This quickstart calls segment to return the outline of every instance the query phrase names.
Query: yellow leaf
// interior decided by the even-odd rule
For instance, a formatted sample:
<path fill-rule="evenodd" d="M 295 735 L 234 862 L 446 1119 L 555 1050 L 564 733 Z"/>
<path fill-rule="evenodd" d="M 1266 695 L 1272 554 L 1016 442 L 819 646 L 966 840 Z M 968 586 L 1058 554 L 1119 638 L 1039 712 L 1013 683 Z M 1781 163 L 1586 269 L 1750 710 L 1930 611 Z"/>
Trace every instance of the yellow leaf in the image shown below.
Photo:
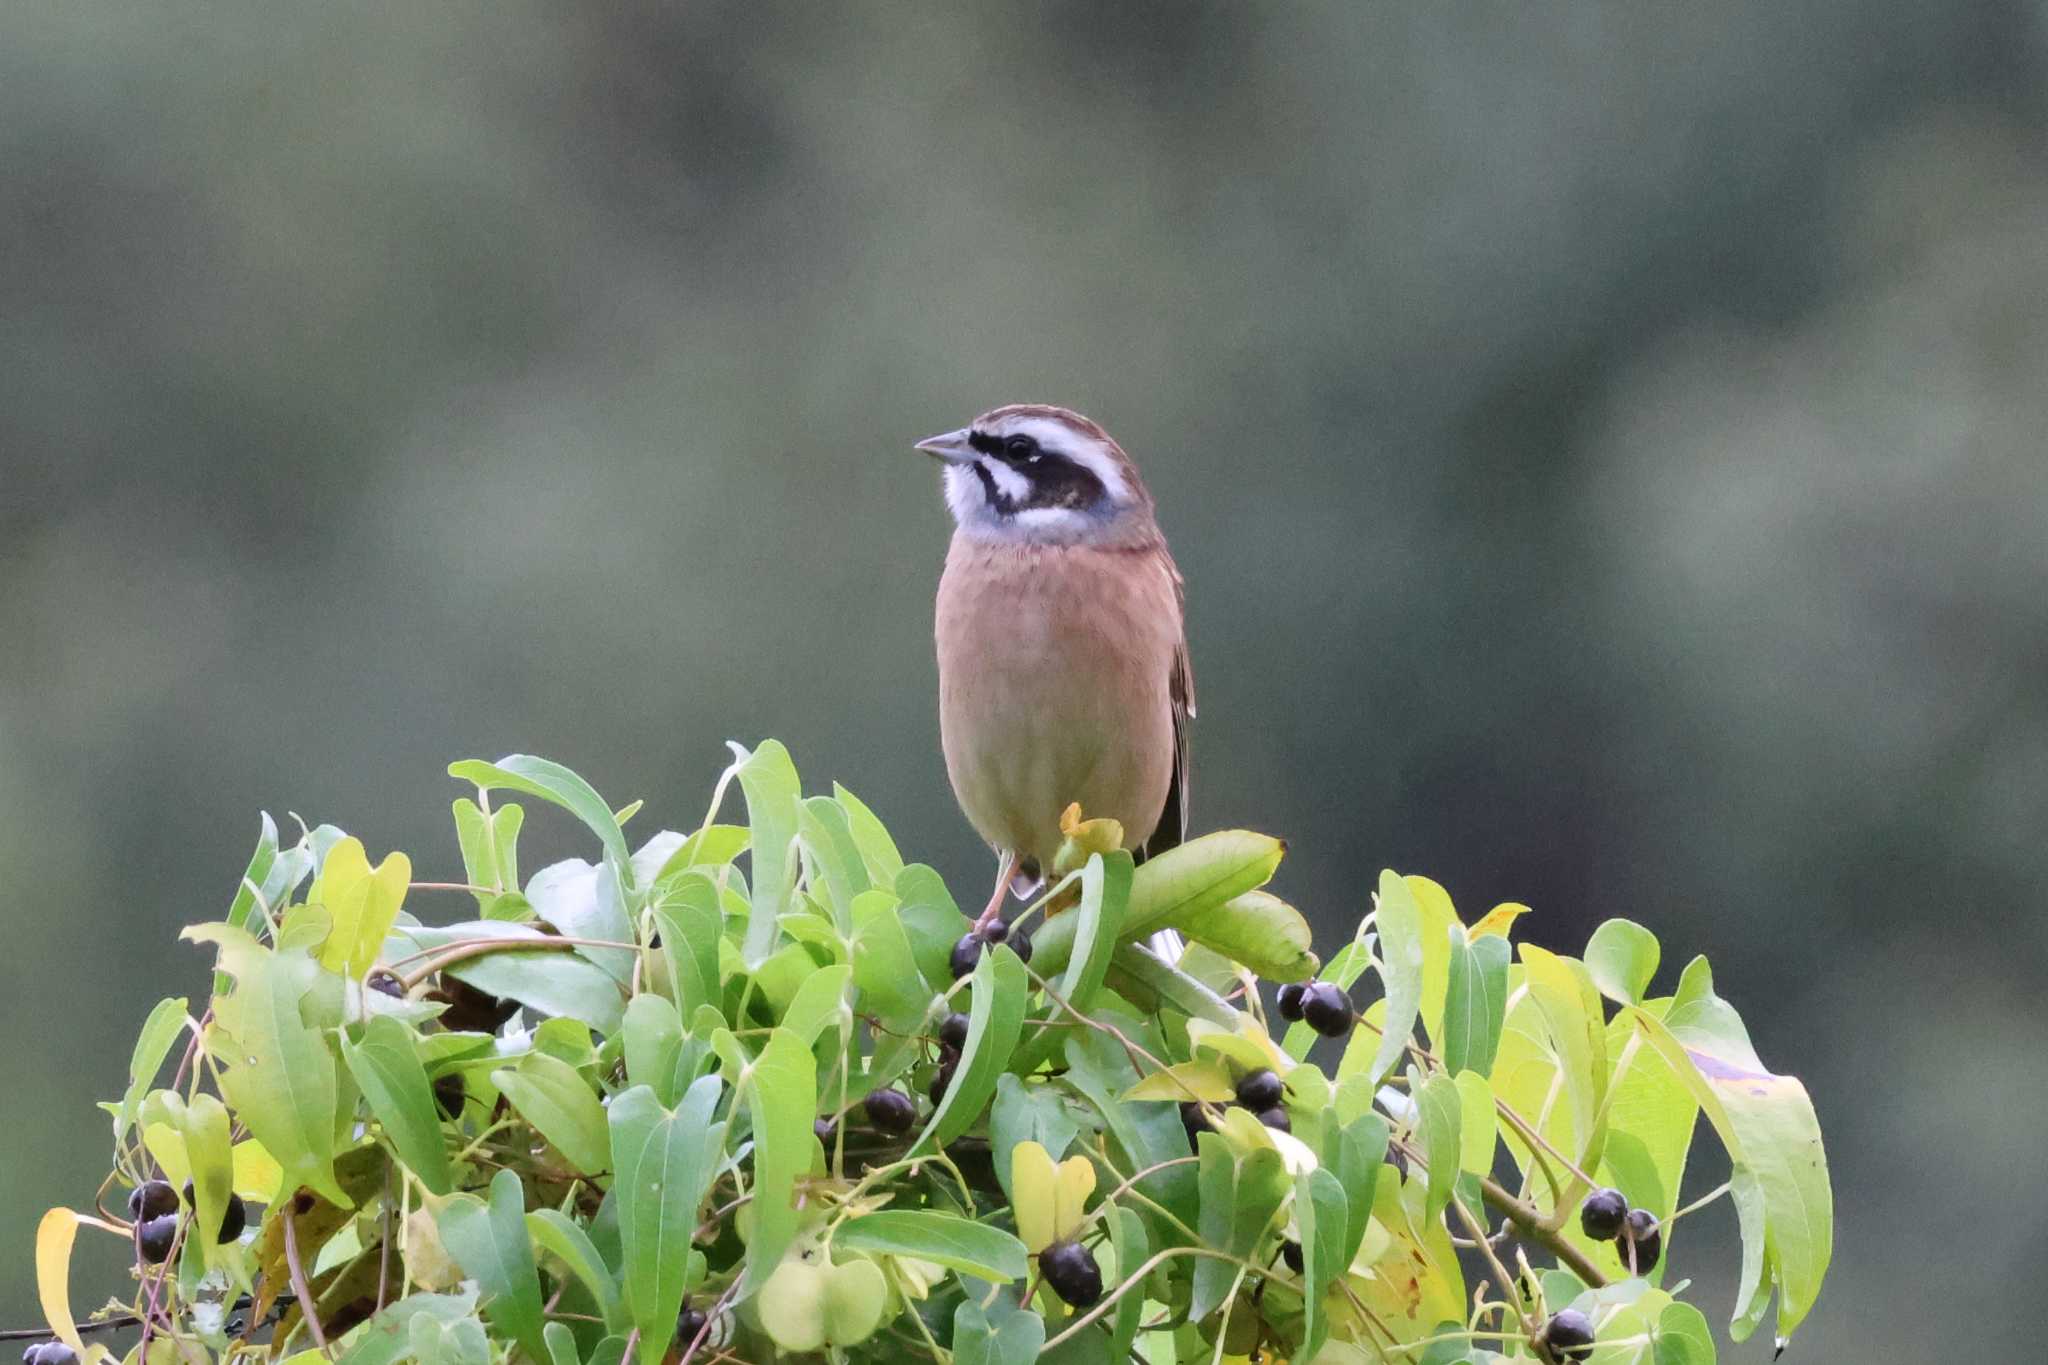
<path fill-rule="evenodd" d="M 1058 1175 L 1049 1152 L 1039 1142 L 1026 1140 L 1017 1144 L 1012 1151 L 1012 1204 L 1016 1216 L 1018 1236 L 1030 1254 L 1036 1255 L 1055 1241 L 1055 1204 Z"/>
<path fill-rule="evenodd" d="M 233 1188 L 238 1195 L 266 1205 L 276 1201 L 283 1178 L 282 1167 L 257 1140 L 249 1139 L 235 1145 L 232 1152 Z"/>
<path fill-rule="evenodd" d="M 1124 829 L 1120 822 L 1111 818 L 1083 819 L 1079 803 L 1069 805 L 1061 815 L 1060 826 L 1064 838 L 1054 860 L 1053 873 L 1060 876 L 1081 868 L 1094 853 L 1108 854 L 1124 847 Z"/>
<path fill-rule="evenodd" d="M 1084 1156 L 1076 1155 L 1059 1164 L 1054 1194 L 1053 1221 L 1055 1240 L 1065 1240 L 1074 1236 L 1083 1222 L 1086 1200 L 1095 1188 L 1096 1176 L 1092 1163 Z"/>
<path fill-rule="evenodd" d="M 1234 1083 L 1230 1070 L 1217 1059 L 1201 1057 L 1190 1061 L 1176 1064 L 1146 1076 L 1123 1094 L 1124 1101 L 1162 1100 L 1181 1101 L 1200 1100 L 1221 1103 L 1234 1098 Z"/>
<path fill-rule="evenodd" d="M 1511 902 L 1497 905 L 1471 927 L 1470 933 L 1473 938 L 1489 934 L 1510 939 L 1513 922 L 1523 914 L 1529 913 L 1529 906 Z"/>
<path fill-rule="evenodd" d="M 69 1260 L 80 1217 L 68 1208 L 53 1208 L 46 1212 L 38 1226 L 35 1255 L 38 1296 L 46 1324 L 55 1336 L 77 1354 L 86 1365 L 111 1358 L 111 1352 L 96 1343 L 88 1348 L 78 1333 L 69 1303 Z"/>
<path fill-rule="evenodd" d="M 351 836 L 336 843 L 329 851 L 308 894 L 308 904 L 323 906 L 331 917 L 333 927 L 318 957 L 325 969 L 358 978 L 367 973 L 397 917 L 410 882 L 411 864 L 406 854 L 394 852 L 372 870 L 361 841 Z"/>
<path fill-rule="evenodd" d="M 1461 1127 L 1460 1167 L 1465 1171 L 1483 1175 L 1491 1171 L 1497 1136 L 1497 1119 L 1493 1093 L 1485 1077 L 1467 1069 L 1457 1074 L 1455 1084 L 1460 1103 Z"/>

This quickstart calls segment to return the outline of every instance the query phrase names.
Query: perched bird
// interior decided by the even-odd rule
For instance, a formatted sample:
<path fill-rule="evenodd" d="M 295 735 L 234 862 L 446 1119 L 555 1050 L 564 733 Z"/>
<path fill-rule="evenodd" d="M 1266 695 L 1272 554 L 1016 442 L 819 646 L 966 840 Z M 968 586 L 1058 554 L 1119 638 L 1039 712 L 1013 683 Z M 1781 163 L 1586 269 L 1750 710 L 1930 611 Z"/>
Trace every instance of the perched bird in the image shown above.
<path fill-rule="evenodd" d="M 1186 832 L 1189 773 L 1188 728 L 1196 708 L 1183 617 L 1183 582 L 1155 520 L 1153 500 L 1129 457 L 1096 422 L 1060 407 L 1024 404 L 995 408 L 962 429 L 920 441 L 915 448 L 942 461 L 945 499 L 956 525 L 937 595 L 935 633 L 940 684 L 942 743 L 949 777 L 963 813 L 998 855 L 997 883 L 977 926 L 998 918 L 1006 890 L 1029 896 L 1039 884 L 1061 843 L 1060 813 L 1077 802 L 1086 816 L 1120 820 L 1128 847 L 1141 858 L 1179 844 Z"/>

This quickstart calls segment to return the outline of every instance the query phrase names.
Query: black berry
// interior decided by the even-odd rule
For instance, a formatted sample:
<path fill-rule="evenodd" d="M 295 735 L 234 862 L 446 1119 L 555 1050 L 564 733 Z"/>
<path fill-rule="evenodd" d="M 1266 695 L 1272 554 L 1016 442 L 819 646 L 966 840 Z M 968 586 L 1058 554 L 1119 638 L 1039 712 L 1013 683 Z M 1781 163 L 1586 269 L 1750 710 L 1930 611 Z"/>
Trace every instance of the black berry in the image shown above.
<path fill-rule="evenodd" d="M 707 1322 L 707 1317 L 702 1310 L 686 1305 L 679 1312 L 677 1322 L 676 1339 L 679 1346 L 686 1349 L 692 1344 Z"/>
<path fill-rule="evenodd" d="M 954 979 L 958 980 L 972 973 L 975 968 L 983 946 L 983 939 L 972 931 L 957 940 L 950 953 L 950 969 Z"/>
<path fill-rule="evenodd" d="M 78 1365 L 78 1357 L 70 1347 L 61 1341 L 53 1340 L 32 1345 L 24 1351 L 22 1358 L 26 1365 Z"/>
<path fill-rule="evenodd" d="M 169 1256 L 177 1236 L 179 1220 L 175 1213 L 144 1220 L 137 1228 L 137 1245 L 143 1260 L 149 1264 L 159 1264 Z"/>
<path fill-rule="evenodd" d="M 1261 1124 L 1269 1128 L 1291 1133 L 1291 1121 L 1285 1109 L 1279 1106 L 1272 1106 L 1258 1113 L 1257 1117 Z"/>
<path fill-rule="evenodd" d="M 1622 1231 L 1628 1208 L 1625 1197 L 1617 1189 L 1605 1188 L 1593 1191 L 1583 1202 L 1580 1213 L 1581 1229 L 1586 1236 L 1595 1240 L 1610 1240 Z"/>
<path fill-rule="evenodd" d="M 1390 1145 L 1386 1154 L 1386 1163 L 1395 1171 L 1397 1178 L 1405 1180 L 1408 1174 L 1408 1163 L 1404 1152 L 1398 1148 Z"/>
<path fill-rule="evenodd" d="M 957 1058 L 949 1058 L 942 1062 L 930 1086 L 928 1093 L 932 1104 L 936 1107 L 942 1101 L 953 1080 L 957 1067 Z"/>
<path fill-rule="evenodd" d="M 1282 1259 L 1291 1271 L 1297 1274 L 1303 1273 L 1305 1261 L 1301 1244 L 1292 1240 L 1282 1243 L 1281 1251 Z"/>
<path fill-rule="evenodd" d="M 1290 1022 L 1299 1021 L 1303 1018 L 1303 1006 L 1305 993 L 1307 988 L 1304 983 L 1295 982 L 1281 985 L 1277 990 L 1276 1005 L 1277 1012 L 1282 1019 Z"/>
<path fill-rule="evenodd" d="M 1237 1102 L 1248 1109 L 1263 1110 L 1279 1104 L 1283 1097 L 1283 1084 L 1275 1071 L 1268 1069 L 1250 1073 L 1238 1082 L 1235 1091 Z"/>
<path fill-rule="evenodd" d="M 1211 1130 L 1212 1126 L 1202 1104 L 1195 1101 L 1186 1101 L 1179 1105 L 1180 1118 L 1187 1133 L 1191 1149 L 1196 1147 L 1196 1135 L 1201 1132 Z"/>
<path fill-rule="evenodd" d="M 443 1115 L 450 1119 L 459 1119 L 465 1103 L 465 1083 L 461 1072 L 451 1072 L 433 1081 L 431 1090 Z"/>
<path fill-rule="evenodd" d="M 970 1018 L 966 1013 L 955 1012 L 948 1014 L 939 1027 L 937 1036 L 942 1045 L 951 1048 L 956 1052 L 964 1048 L 970 1026 Z"/>
<path fill-rule="evenodd" d="M 1305 992 L 1302 1005 L 1303 1017 L 1319 1034 L 1328 1037 L 1346 1036 L 1352 1029 L 1357 1016 L 1348 995 L 1331 982 L 1315 982 Z"/>
<path fill-rule="evenodd" d="M 518 1002 L 498 998 L 450 975 L 443 974 L 437 993 L 438 998 L 446 1002 L 448 1006 L 439 1018 L 443 1026 L 453 1031 L 494 1033 L 519 1010 Z"/>
<path fill-rule="evenodd" d="M 128 1210 L 131 1221 L 138 1222 L 176 1212 L 179 1206 L 177 1193 L 166 1180 L 149 1180 L 136 1188 L 128 1198 Z"/>
<path fill-rule="evenodd" d="M 1632 1208 L 1627 1215 L 1623 1229 L 1615 1239 L 1615 1247 L 1622 1264 L 1632 1274 L 1644 1274 L 1655 1268 L 1661 1253 L 1661 1230 L 1657 1219 L 1646 1210 Z"/>
<path fill-rule="evenodd" d="M 999 944 L 1004 942 L 1010 937 L 1010 926 L 1007 922 L 997 918 L 981 928 L 981 935 L 986 942 L 993 944 Z"/>
<path fill-rule="evenodd" d="M 246 1226 L 246 1208 L 239 1196 L 231 1192 L 223 1216 L 216 1240 L 224 1244 L 238 1239 Z M 184 1186 L 184 1203 L 196 1212 L 197 1208 L 193 1183 L 189 1179 Z"/>
<path fill-rule="evenodd" d="M 1593 1327 L 1587 1315 L 1575 1309 L 1563 1309 L 1552 1315 L 1542 1332 L 1543 1343 L 1553 1358 L 1562 1361 L 1585 1361 L 1592 1355 L 1595 1338 Z"/>
<path fill-rule="evenodd" d="M 898 1135 L 908 1132 L 916 1121 L 916 1109 L 912 1100 L 901 1091 L 894 1088 L 884 1088 L 872 1092 L 864 1099 L 864 1109 L 870 1122 L 880 1131 Z"/>
<path fill-rule="evenodd" d="M 1027 963 L 1032 959 L 1033 947 L 1030 936 L 1024 930 L 1017 930 L 1009 936 L 1008 945 L 1021 961 Z"/>
<path fill-rule="evenodd" d="M 834 1121 L 828 1118 L 821 1117 L 814 1120 L 814 1135 L 822 1146 L 829 1148 L 833 1143 L 836 1127 Z"/>
<path fill-rule="evenodd" d="M 1061 1299 L 1072 1307 L 1085 1309 L 1100 1300 L 1103 1288 L 1100 1270 L 1092 1254 L 1077 1242 L 1065 1241 L 1049 1245 L 1039 1255 L 1039 1269 L 1046 1282 Z"/>
<path fill-rule="evenodd" d="M 370 989 L 394 998 L 403 998 L 405 991 L 403 983 L 394 973 L 384 969 L 379 969 L 370 973 L 366 983 Z"/>

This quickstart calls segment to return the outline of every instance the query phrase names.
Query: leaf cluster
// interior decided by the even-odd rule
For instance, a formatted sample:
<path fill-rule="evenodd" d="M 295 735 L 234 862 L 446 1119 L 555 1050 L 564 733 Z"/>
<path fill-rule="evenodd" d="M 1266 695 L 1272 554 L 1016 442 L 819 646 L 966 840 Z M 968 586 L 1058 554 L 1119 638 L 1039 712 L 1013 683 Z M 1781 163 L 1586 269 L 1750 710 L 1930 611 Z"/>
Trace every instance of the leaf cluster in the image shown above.
<path fill-rule="evenodd" d="M 166 999 L 145 1022 L 112 1121 L 115 1160 L 103 1195 L 160 1179 L 185 1192 L 167 1256 L 117 1212 L 51 1210 L 38 1233 L 38 1279 L 53 1334 L 88 1358 L 108 1353 L 70 1310 L 69 1249 L 80 1227 L 131 1238 L 137 1285 L 118 1307 L 152 1365 L 258 1356 L 359 1365 L 625 1364 L 828 1355 L 838 1361 L 1145 1362 L 1583 1359 L 1544 1326 L 1568 1309 L 1592 1325 L 1597 1361 L 1710 1362 L 1713 1338 L 1670 1269 L 1684 1242 L 1681 1190 L 1702 1113 L 1724 1156 L 1745 1250 L 1731 1332 L 1746 1337 L 1775 1299 L 1781 1341 L 1810 1310 L 1831 1254 L 1831 1193 L 1812 1105 L 1797 1080 L 1767 1071 L 1701 958 L 1653 997 L 1660 945 L 1643 927 L 1612 919 L 1575 959 L 1514 938 L 1523 906 L 1505 905 L 1466 923 L 1436 882 L 1385 871 L 1353 936 L 1323 963 L 1300 914 L 1266 889 L 1284 849 L 1264 834 L 1223 830 L 1134 868 L 1111 823 L 1072 818 L 1048 888 L 955 980 L 951 955 L 969 922 L 936 872 L 905 860 L 884 824 L 848 790 L 805 797 L 788 753 L 773 741 L 739 749 L 696 827 L 628 840 L 629 819 L 566 767 L 524 755 L 451 767 L 475 792 L 454 803 L 461 881 L 416 882 L 404 853 L 373 863 L 359 841 L 323 825 L 285 846 L 269 818 L 226 916 L 184 933 L 217 954 L 209 1000 Z M 1313 1028 L 1267 1013 L 1260 983 L 1313 981 L 1369 1001 L 1321 1065 Z M 1581 1200 L 1603 1187 L 1661 1226 L 1662 1256 L 1638 1275 L 1578 1225 Z M 565 809 L 596 837 L 596 853 L 520 875 L 521 798 Z M 1151 945 L 1164 928 L 1190 943 L 1170 961 Z M 239 1236 L 204 1236 L 253 1205 Z M 468 918 L 421 915 L 460 896 Z M 746 820 L 720 819 L 735 784 Z"/>

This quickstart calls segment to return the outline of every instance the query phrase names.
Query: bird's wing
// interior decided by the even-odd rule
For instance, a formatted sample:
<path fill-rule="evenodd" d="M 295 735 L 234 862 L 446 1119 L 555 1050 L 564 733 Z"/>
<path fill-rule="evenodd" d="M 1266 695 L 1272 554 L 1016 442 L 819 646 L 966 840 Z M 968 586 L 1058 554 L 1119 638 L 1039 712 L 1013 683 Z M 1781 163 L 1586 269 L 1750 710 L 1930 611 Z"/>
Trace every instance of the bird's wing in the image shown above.
<path fill-rule="evenodd" d="M 1169 682 L 1175 751 L 1166 802 L 1157 828 L 1142 850 L 1144 857 L 1154 856 L 1184 842 L 1189 828 L 1191 770 L 1190 765 L 1190 732 L 1196 709 L 1192 668 L 1185 630 L 1185 583 L 1169 555 L 1165 566 L 1173 582 L 1182 620 L 1181 637 L 1174 654 Z"/>

